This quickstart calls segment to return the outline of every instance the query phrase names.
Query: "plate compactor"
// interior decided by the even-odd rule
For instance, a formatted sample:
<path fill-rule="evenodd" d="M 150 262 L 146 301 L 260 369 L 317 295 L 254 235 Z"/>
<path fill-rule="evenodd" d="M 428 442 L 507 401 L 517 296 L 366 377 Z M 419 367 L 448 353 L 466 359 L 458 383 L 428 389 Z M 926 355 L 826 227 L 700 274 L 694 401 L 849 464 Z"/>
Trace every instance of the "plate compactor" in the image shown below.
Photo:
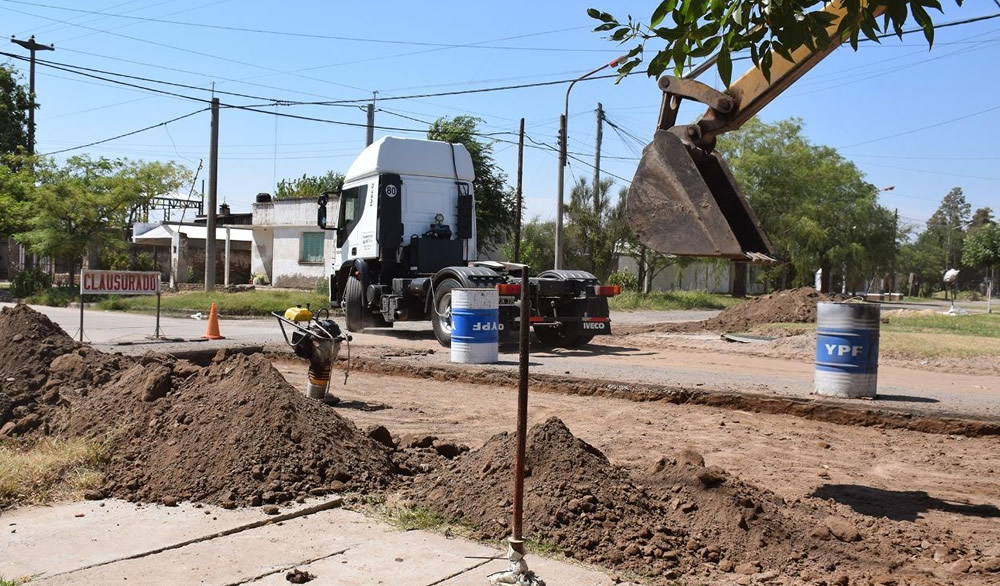
<path fill-rule="evenodd" d="M 345 371 L 345 385 L 349 369 L 351 335 L 341 332 L 340 328 L 329 316 L 328 310 L 320 310 L 326 314 L 322 320 L 312 312 L 308 305 L 304 308 L 300 305 L 287 309 L 283 315 L 272 311 L 272 315 L 277 319 L 286 343 L 293 348 L 294 354 L 309 361 L 307 394 L 310 398 L 324 401 L 329 404 L 339 403 L 339 398 L 329 393 L 328 389 L 332 367 L 339 355 L 342 342 L 348 342 L 348 371 Z"/>

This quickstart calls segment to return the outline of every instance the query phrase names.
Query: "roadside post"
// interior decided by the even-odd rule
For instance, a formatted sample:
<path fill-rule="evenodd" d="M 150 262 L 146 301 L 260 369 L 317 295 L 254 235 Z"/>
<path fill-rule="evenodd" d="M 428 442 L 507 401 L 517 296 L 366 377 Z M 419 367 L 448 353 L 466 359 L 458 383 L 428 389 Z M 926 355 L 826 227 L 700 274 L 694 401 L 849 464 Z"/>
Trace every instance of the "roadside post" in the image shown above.
<path fill-rule="evenodd" d="M 525 586 L 545 586 L 545 582 L 529 570 L 524 559 L 525 555 L 523 532 L 523 505 L 525 470 L 528 394 L 530 314 L 529 281 L 529 266 L 510 263 L 504 263 L 508 269 L 521 268 L 520 316 L 519 331 L 519 377 L 513 500 L 512 534 L 508 541 L 507 557 L 510 564 L 507 570 L 489 575 L 488 579 L 491 585 L 506 584 L 513 584 Z"/>
<path fill-rule="evenodd" d="M 79 341 L 83 342 L 84 328 L 84 295 L 109 294 L 148 295 L 157 295 L 157 306 L 155 332 L 153 337 L 157 339 L 161 338 L 160 323 L 160 308 L 161 276 L 159 272 L 94 270 L 82 269 L 80 277 L 80 326 Z"/>

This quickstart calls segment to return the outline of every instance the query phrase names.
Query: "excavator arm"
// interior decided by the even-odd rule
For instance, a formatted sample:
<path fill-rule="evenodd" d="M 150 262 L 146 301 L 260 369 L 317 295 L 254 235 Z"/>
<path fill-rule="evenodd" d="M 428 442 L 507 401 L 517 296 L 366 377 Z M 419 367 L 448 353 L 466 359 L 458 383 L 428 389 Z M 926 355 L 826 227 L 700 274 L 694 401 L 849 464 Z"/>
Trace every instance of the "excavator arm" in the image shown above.
<path fill-rule="evenodd" d="M 828 30 L 831 40 L 825 48 L 813 50 L 804 45 L 792 52 L 790 61 L 775 54 L 768 80 L 759 68 L 754 67 L 733 83 L 726 92 L 721 92 L 690 77 L 682 78 L 663 76 L 658 81 L 663 97 L 658 127 L 650 144 L 645 148 L 628 194 L 627 209 L 630 224 L 640 242 L 659 252 L 682 256 L 699 256 L 770 262 L 777 261 L 774 250 L 723 159 L 713 151 L 719 135 L 739 128 L 841 44 L 835 32 L 846 11 L 838 1 L 823 9 L 833 16 Z M 693 124 L 676 125 L 677 112 L 684 98 L 708 105 L 707 111 Z"/>

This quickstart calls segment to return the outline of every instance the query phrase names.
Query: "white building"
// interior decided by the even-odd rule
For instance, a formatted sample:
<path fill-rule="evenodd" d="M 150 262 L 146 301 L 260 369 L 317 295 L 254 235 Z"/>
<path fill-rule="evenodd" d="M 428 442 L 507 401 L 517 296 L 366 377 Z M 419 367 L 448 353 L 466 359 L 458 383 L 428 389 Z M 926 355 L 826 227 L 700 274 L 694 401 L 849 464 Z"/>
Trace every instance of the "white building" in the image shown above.
<path fill-rule="evenodd" d="M 330 271 L 330 260 L 336 249 L 335 231 L 320 229 L 317 224 L 317 198 L 271 199 L 261 195 L 253 206 L 251 272 L 264 275 L 272 286 L 313 288 L 319 279 L 328 277 Z M 335 200 L 328 209 L 337 209 Z"/>

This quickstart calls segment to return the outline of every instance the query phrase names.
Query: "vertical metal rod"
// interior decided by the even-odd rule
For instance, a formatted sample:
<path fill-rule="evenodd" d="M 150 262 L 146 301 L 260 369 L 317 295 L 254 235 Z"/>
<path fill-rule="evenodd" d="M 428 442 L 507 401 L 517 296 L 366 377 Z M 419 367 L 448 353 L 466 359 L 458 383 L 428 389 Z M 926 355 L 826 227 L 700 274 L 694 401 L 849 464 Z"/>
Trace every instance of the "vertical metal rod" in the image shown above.
<path fill-rule="evenodd" d="M 530 311 L 529 282 L 528 273 L 529 267 L 523 265 L 521 277 L 520 335 L 519 344 L 520 351 L 519 362 L 519 379 L 515 461 L 514 474 L 513 519 L 512 540 L 511 547 L 523 549 L 523 527 L 522 523 L 527 422 L 528 391 Z M 517 552 L 523 554 L 523 550 Z"/>
<path fill-rule="evenodd" d="M 161 295 L 159 291 L 157 291 L 156 298 L 157 298 L 156 317 L 156 321 L 154 337 L 159 338 L 161 337 L 160 330 L 161 299 Z"/>
<path fill-rule="evenodd" d="M 209 179 L 207 218 L 205 281 L 205 291 L 213 291 L 216 283 L 216 213 L 218 186 L 219 129 L 219 116 L 220 102 L 219 98 L 213 98 L 211 105 L 211 133 Z"/>
<path fill-rule="evenodd" d="M 82 274 L 81 276 L 81 282 L 80 305 L 80 326 L 79 341 L 83 343 L 84 313 L 84 295 L 82 292 Z"/>
<path fill-rule="evenodd" d="M 520 124 L 518 150 L 518 158 L 516 188 L 516 219 L 514 239 L 514 255 L 513 262 L 520 263 L 521 259 L 520 255 L 523 206 L 523 192 L 522 188 L 523 170 L 524 127 L 525 123 L 525 119 L 521 117 Z"/>

